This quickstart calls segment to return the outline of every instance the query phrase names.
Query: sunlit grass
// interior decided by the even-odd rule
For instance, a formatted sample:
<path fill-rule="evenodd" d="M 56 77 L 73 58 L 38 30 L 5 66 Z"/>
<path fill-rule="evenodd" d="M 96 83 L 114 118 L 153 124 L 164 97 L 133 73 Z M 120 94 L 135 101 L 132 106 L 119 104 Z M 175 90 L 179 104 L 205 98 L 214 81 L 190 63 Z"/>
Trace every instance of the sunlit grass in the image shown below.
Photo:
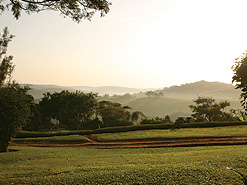
<path fill-rule="evenodd" d="M 18 147 L 12 146 L 8 148 L 16 151 L 5 153 L 0 153 L 0 184 L 71 184 L 243 184 L 243 178 L 237 173 L 239 172 L 247 177 L 247 171 L 246 167 L 247 161 L 247 146 L 222 146 L 166 148 L 112 149 L 61 148 L 50 148 Z"/>
<path fill-rule="evenodd" d="M 46 137 L 30 138 L 14 138 L 13 141 L 18 142 L 42 142 L 53 143 L 64 142 L 62 143 L 67 142 L 81 142 L 86 141 L 86 138 L 79 135 L 71 135 L 67 136 L 58 136 Z"/>
<path fill-rule="evenodd" d="M 153 138 L 168 137 L 179 137 L 200 136 L 207 136 L 228 135 L 247 135 L 247 126 L 234 126 L 232 127 L 225 127 L 205 128 L 188 128 L 172 130 L 154 130 L 142 131 L 130 132 L 116 133 L 108 134 L 109 133 L 102 134 L 98 134 L 99 138 L 106 140 L 114 140 L 135 139 Z"/>

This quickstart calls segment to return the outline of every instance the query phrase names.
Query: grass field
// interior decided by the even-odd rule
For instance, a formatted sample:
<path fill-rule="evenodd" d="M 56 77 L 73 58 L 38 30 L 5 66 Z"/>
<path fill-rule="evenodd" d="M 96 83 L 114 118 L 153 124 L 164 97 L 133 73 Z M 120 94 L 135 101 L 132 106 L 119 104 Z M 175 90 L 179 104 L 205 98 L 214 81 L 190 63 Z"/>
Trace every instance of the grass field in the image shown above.
<path fill-rule="evenodd" d="M 31 147 L 21 146 L 10 146 L 8 153 L 0 153 L 0 184 L 235 184 L 247 184 L 247 145 L 237 145 L 235 146 L 215 146 L 193 147 L 175 147 L 153 148 L 113 149 L 72 148 Z M 155 130 L 131 132 L 118 134 L 99 134 L 99 138 L 110 139 L 130 139 L 160 137 L 172 137 L 212 135 L 243 135 L 247 133 L 247 126 L 236 126 L 234 127 L 226 127 L 191 129 L 182 129 L 174 131 L 166 130 Z M 68 136 L 59 136 L 35 138 L 18 138 L 17 141 L 34 142 L 63 142 L 83 140 L 86 138 L 77 135 L 72 135 Z"/>
<path fill-rule="evenodd" d="M 12 146 L 8 148 L 13 151 L 6 153 L 0 153 L 0 184 L 244 184 L 244 180 L 247 175 L 247 170 L 246 166 L 247 162 L 247 145 L 240 146 L 220 146 L 202 147 L 158 148 L 154 149 L 150 148 L 128 149 L 97 149 L 75 148 L 50 148 L 16 147 Z"/>
<path fill-rule="evenodd" d="M 183 137 L 204 136 L 208 136 L 229 135 L 247 135 L 247 126 L 232 126 L 234 127 L 229 126 L 231 127 L 226 127 L 206 128 L 188 128 L 172 130 L 167 129 L 165 130 L 155 130 L 139 131 L 131 132 L 115 133 L 109 134 L 107 133 L 98 135 L 100 139 L 109 140 L 115 140 L 136 139 L 154 138 L 167 137 Z"/>

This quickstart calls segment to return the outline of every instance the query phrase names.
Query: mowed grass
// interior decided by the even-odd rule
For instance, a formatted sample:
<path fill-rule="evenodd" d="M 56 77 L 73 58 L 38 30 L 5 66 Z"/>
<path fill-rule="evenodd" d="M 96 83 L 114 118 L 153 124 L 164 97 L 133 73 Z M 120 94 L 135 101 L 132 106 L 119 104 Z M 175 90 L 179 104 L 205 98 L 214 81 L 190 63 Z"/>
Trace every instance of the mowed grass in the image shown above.
<path fill-rule="evenodd" d="M 68 148 L 22 147 L 12 146 L 8 148 L 13 152 L 0 153 L 0 184 L 235 184 L 244 184 L 244 179 L 247 175 L 247 145 L 237 146 L 216 146 L 200 147 L 158 148 L 120 149 L 98 149 L 76 148 Z"/>
<path fill-rule="evenodd" d="M 247 135 L 247 126 L 231 126 L 229 127 L 225 127 L 205 128 L 188 128 L 172 130 L 158 130 L 138 131 L 131 132 L 113 133 L 111 134 L 107 133 L 103 134 L 99 134 L 98 137 L 105 140 L 115 140 L 136 139 L 154 138 L 169 137 L 180 137 L 201 136 L 208 136 L 229 135 Z"/>
<path fill-rule="evenodd" d="M 82 142 L 86 141 L 86 138 L 79 135 L 71 135 L 67 136 L 58 136 L 46 137 L 30 138 L 13 138 L 13 141 L 16 142 L 37 142 L 54 143 L 75 143 Z"/>

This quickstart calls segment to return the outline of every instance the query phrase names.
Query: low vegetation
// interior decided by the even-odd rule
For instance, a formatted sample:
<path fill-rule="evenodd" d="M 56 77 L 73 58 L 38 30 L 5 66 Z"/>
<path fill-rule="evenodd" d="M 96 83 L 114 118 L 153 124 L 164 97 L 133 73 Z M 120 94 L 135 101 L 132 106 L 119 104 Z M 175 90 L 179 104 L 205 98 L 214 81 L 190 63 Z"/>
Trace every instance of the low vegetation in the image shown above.
<path fill-rule="evenodd" d="M 113 149 L 100 149 L 70 148 L 16 147 L 12 146 L 8 148 L 14 152 L 0 153 L 0 184 L 95 184 L 188 184 L 244 184 L 246 180 L 247 172 L 246 166 L 247 162 L 247 146 L 227 146 L 193 147 L 165 148 Z"/>
<path fill-rule="evenodd" d="M 237 135 L 246 135 L 247 133 L 247 125 L 243 126 L 226 127 L 206 128 L 188 128 L 172 130 L 151 130 L 134 132 L 114 133 L 108 134 L 110 133 L 100 134 L 98 135 L 100 139 L 107 140 L 118 140 L 139 139 L 154 138 L 175 137 L 184 137 L 205 136 L 210 136 Z"/>
<path fill-rule="evenodd" d="M 29 142 L 36 143 L 34 142 L 51 143 L 75 143 L 82 142 L 86 141 L 86 138 L 79 135 L 71 135 L 67 136 L 57 136 L 45 137 L 29 138 L 14 138 L 13 141 L 16 142 L 22 142 L 24 143 Z"/>
<path fill-rule="evenodd" d="M 39 132 L 31 131 L 20 131 L 16 134 L 15 138 L 25 138 L 30 137 L 28 138 L 37 137 L 47 137 L 56 136 L 77 135 L 87 135 L 91 134 L 112 133 L 117 133 L 121 132 L 138 131 L 144 130 L 161 129 L 167 129 L 169 132 L 173 127 L 174 126 L 170 123 L 167 123 L 163 124 L 151 124 L 126 126 L 116 127 L 111 127 L 93 130 L 81 130 L 71 131 L 67 130 L 53 131 L 48 131 L 44 132 L 40 131 Z M 202 128 L 217 127 L 232 126 L 247 125 L 247 122 L 205 122 L 203 123 L 187 123 L 183 124 L 182 128 Z"/>

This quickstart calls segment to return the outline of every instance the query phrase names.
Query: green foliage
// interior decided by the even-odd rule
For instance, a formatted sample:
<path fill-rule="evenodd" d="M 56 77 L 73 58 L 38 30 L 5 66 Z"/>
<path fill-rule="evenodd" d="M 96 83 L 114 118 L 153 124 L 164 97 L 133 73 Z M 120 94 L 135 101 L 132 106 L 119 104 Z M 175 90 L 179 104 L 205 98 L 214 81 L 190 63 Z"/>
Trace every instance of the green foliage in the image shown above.
<path fill-rule="evenodd" d="M 180 129 L 185 122 L 185 119 L 182 117 L 178 117 L 175 121 L 174 126 L 174 130 L 175 128 Z"/>
<path fill-rule="evenodd" d="M 35 1 L 29 0 L 17 0 L 13 1 L 11 0 L 5 5 L 2 0 L 1 2 L 0 0 L 0 13 L 4 11 L 6 8 L 12 11 L 13 15 L 16 19 L 19 19 L 21 15 L 21 11 L 24 11 L 29 14 L 31 13 L 43 11 L 45 10 L 56 11 L 60 12 L 64 17 L 69 17 L 73 20 L 79 23 L 82 19 L 86 19 L 89 20 L 93 17 L 96 12 L 100 12 L 101 17 L 105 15 L 109 12 L 111 3 L 106 0 L 72 0 L 74 1 L 68 0 L 44 0 L 46 1 L 40 0 Z"/>
<path fill-rule="evenodd" d="M 225 113 L 225 108 L 229 106 L 230 106 L 230 102 L 226 101 L 221 101 L 220 103 L 216 103 L 215 100 L 215 99 L 208 97 L 203 97 L 197 96 L 199 97 L 195 100 L 193 101 L 197 104 L 195 105 L 191 105 L 189 106 L 191 109 L 193 113 L 191 116 L 195 119 L 196 122 L 216 121 L 230 121 L 234 120 L 233 116 L 230 113 L 226 112 Z"/>
<path fill-rule="evenodd" d="M 22 129 L 24 130 L 28 130 L 32 131 L 39 130 L 43 128 L 40 110 L 39 104 L 32 103 L 30 107 L 32 115 L 29 119 L 27 123 Z"/>
<path fill-rule="evenodd" d="M 218 146 L 198 147 L 158 148 L 120 149 L 104 149 L 66 148 L 22 147 L 9 147 L 17 152 L 0 153 L 0 184 L 244 184 L 243 179 L 236 171 L 246 176 L 247 174 L 246 166 L 247 162 L 247 145 L 240 146 Z"/>
<path fill-rule="evenodd" d="M 33 131 L 20 131 L 16 134 L 15 138 L 21 138 L 48 137 L 55 136 L 78 135 L 87 135 L 91 134 L 110 133 L 126 132 L 133 131 L 147 130 L 162 129 L 172 129 L 172 125 L 170 123 L 166 123 L 164 124 L 149 124 L 141 125 L 121 126 L 116 127 L 118 126 L 104 128 L 93 130 L 84 130 L 70 131 L 66 130 L 52 131 L 45 131 L 41 132 Z M 197 122 L 193 122 L 195 123 L 184 123 L 182 128 L 209 128 L 232 126 L 247 125 L 247 123 L 245 122 L 201 122 L 203 123 Z"/>
<path fill-rule="evenodd" d="M 234 72 L 234 76 L 232 78 L 232 83 L 235 83 L 236 89 L 240 89 L 242 92 L 240 96 L 242 106 L 245 110 L 246 116 L 247 114 L 247 52 L 245 52 L 242 57 L 235 59 L 235 65 L 232 66 L 233 72 Z"/>
<path fill-rule="evenodd" d="M 95 133 L 91 130 L 76 130 L 70 131 L 72 130 L 66 130 L 48 131 L 29 131 L 19 130 L 17 134 L 16 133 L 15 138 L 33 138 L 46 137 L 61 136 L 78 135 L 87 135 Z"/>
<path fill-rule="evenodd" d="M 16 84 L 12 84 L 7 87 L 4 87 L 0 88 L 0 152 L 5 152 L 7 149 L 10 138 L 14 136 L 18 130 L 26 124 L 31 114 L 30 106 L 33 104 L 33 100 L 32 96 L 27 94 L 27 88 L 21 88 L 17 85 Z"/>
<path fill-rule="evenodd" d="M 113 107 L 118 108 L 122 106 L 120 103 L 113 102 L 104 100 L 103 100 L 99 102 L 98 108 L 99 110 L 104 108 L 107 107 Z"/>
<path fill-rule="evenodd" d="M 63 92 L 50 94 L 50 93 L 45 94 L 40 103 L 40 107 L 42 115 L 42 116 L 46 122 L 49 122 L 52 118 L 59 121 L 59 124 L 63 126 L 67 129 L 69 129 L 73 130 L 83 128 L 83 124 L 90 122 L 93 118 L 95 116 L 97 104 L 98 103 L 96 98 L 98 94 L 90 93 L 85 93 L 77 91 L 76 92 L 62 91 Z"/>
<path fill-rule="evenodd" d="M 117 122 L 126 121 L 128 120 L 128 116 L 127 111 L 126 111 L 121 107 L 116 107 L 108 106 L 106 107 L 105 107 L 99 110 L 99 114 L 102 118 L 104 126 L 105 125 L 110 126 L 114 126 Z"/>
<path fill-rule="evenodd" d="M 104 100 L 102 101 L 100 101 L 99 104 L 97 112 L 99 116 L 100 116 L 102 120 L 102 124 L 101 127 L 107 127 L 120 126 L 124 126 L 131 125 L 134 124 L 130 121 L 130 117 L 131 115 L 129 111 L 126 110 L 132 108 L 128 106 L 123 106 L 119 103 L 112 102 Z"/>
<path fill-rule="evenodd" d="M 147 117 L 140 111 L 136 111 L 132 112 L 131 116 L 131 120 L 137 124 L 139 124 L 143 119 L 147 119 Z"/>
<path fill-rule="evenodd" d="M 174 126 L 170 123 L 165 123 L 161 124 L 151 124 L 135 125 L 129 126 L 115 127 L 111 127 L 99 129 L 92 131 L 91 134 L 106 133 L 129 132 L 128 131 L 148 130 L 157 129 L 172 129 L 173 127 Z M 182 128 L 208 128 L 212 127 L 213 128 L 217 127 L 234 126 L 243 125 L 247 125 L 247 123 L 245 122 L 239 122 L 233 121 L 235 122 L 200 122 L 188 123 L 184 123 L 182 126 Z"/>
<path fill-rule="evenodd" d="M 170 117 L 168 115 L 164 118 L 161 118 L 156 116 L 155 118 L 149 118 L 151 119 L 146 118 L 142 120 L 140 124 L 158 124 L 167 123 L 171 123 Z"/>
<path fill-rule="evenodd" d="M 1 38 L 0 39 L 0 87 L 2 86 L 4 82 L 8 77 L 10 78 L 12 73 L 14 69 L 14 66 L 12 62 L 13 56 L 8 56 L 6 55 L 7 51 L 7 48 L 9 43 L 12 39 L 14 36 L 10 34 L 7 27 L 6 26 L 3 30 L 3 33 Z M 1 4 L 1 0 L 0 2 Z"/>
<path fill-rule="evenodd" d="M 164 96 L 163 92 L 156 92 L 152 91 L 148 91 L 144 93 L 146 94 L 145 95 L 150 98 L 151 97 L 156 97 L 156 98 L 160 97 L 164 97 Z"/>

